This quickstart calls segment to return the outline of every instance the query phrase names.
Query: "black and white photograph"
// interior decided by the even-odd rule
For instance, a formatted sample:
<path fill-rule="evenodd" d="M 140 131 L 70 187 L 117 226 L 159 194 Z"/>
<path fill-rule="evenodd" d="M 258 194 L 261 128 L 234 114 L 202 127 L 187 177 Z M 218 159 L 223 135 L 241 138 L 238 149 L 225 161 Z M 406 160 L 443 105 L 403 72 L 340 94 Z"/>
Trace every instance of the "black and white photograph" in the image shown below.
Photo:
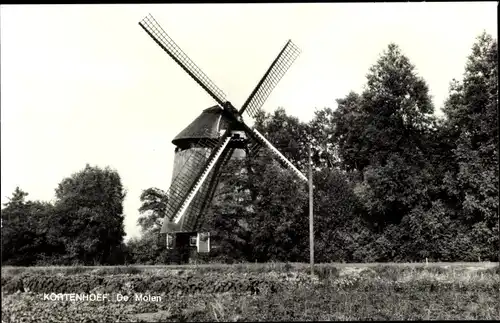
<path fill-rule="evenodd" d="M 498 80 L 498 2 L 464 2 L 100 4 L 6 4 L 0 6 L 1 250 L 1 323 L 34 322 L 182 322 L 473 320 L 500 320 L 500 292 Z"/>

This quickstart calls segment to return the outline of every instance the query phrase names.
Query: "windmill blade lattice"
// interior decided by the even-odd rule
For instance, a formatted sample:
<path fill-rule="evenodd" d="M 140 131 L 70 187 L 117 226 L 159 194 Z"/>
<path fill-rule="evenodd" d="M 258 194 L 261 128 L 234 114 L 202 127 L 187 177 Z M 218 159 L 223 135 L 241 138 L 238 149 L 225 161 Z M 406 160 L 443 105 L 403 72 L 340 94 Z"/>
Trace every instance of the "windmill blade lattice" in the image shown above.
<path fill-rule="evenodd" d="M 209 173 L 207 178 L 205 182 L 194 195 L 193 199 L 181 217 L 182 226 L 183 230 L 190 231 L 195 231 L 197 230 L 196 226 L 200 220 L 200 217 L 203 217 L 203 212 L 206 207 L 206 203 L 211 193 L 211 188 L 209 185 L 217 174 L 213 168 Z"/>
<path fill-rule="evenodd" d="M 195 182 L 198 176 L 199 171 L 207 162 L 208 157 L 205 149 L 191 149 L 185 157 L 185 162 L 175 178 L 173 178 L 170 187 L 167 192 L 168 199 L 164 224 L 163 222 L 162 233 L 166 232 L 167 222 L 172 220 L 176 212 L 182 205 L 185 199 L 186 192 Z M 195 147 L 213 149 L 217 146 L 217 140 L 200 140 Z M 196 199 L 194 205 L 196 208 Z"/>
<path fill-rule="evenodd" d="M 248 147 L 248 151 L 250 156 L 254 156 L 258 154 L 262 147 L 262 144 L 258 141 L 252 140 L 249 145 Z"/>
<path fill-rule="evenodd" d="M 200 192 L 197 194 L 203 194 L 202 198 L 197 196 L 202 202 L 200 206 L 197 210 L 197 216 L 189 217 L 193 220 L 185 224 L 189 230 L 196 230 L 200 228 L 204 223 L 206 215 L 206 211 L 212 201 L 222 174 L 221 169 L 227 164 L 231 157 L 235 149 L 232 148 L 224 150 L 223 154 L 220 159 L 220 161 L 214 168 L 211 172 L 209 181 L 205 187 L 206 188 L 204 192 Z"/>
<path fill-rule="evenodd" d="M 272 91 L 296 59 L 300 54 L 300 49 L 290 40 L 289 40 L 273 62 L 249 97 L 240 110 L 240 116 L 245 110 L 250 117 L 255 118 L 264 103 Z"/>
<path fill-rule="evenodd" d="M 182 170 L 174 180 L 168 193 L 172 193 L 173 202 L 167 208 L 164 224 L 160 233 L 165 233 L 167 229 L 167 222 L 170 220 L 177 224 L 183 219 L 183 223 L 186 218 L 193 214 L 196 216 L 201 207 L 202 199 L 196 199 L 196 197 L 213 168 L 220 158 L 227 146 L 231 138 L 229 129 L 224 134 L 218 141 L 216 147 L 211 140 L 208 148 L 212 148 L 210 155 L 207 159 L 206 154 L 200 153 L 192 149 L 189 159 L 185 164 Z M 191 214 L 184 215 L 190 206 L 193 211 Z M 200 203 L 200 206 L 196 205 L 193 207 L 192 201 Z"/>
<path fill-rule="evenodd" d="M 188 193 L 185 197 L 185 199 L 181 207 L 176 213 L 173 220 L 176 223 L 178 223 L 180 219 L 184 214 L 184 213 L 189 206 L 198 191 L 201 187 L 211 171 L 226 148 L 231 139 L 230 135 L 224 135 L 220 141 L 220 145 L 214 149 L 212 153 L 208 159 L 206 164 L 197 177 L 196 181 L 194 183 L 194 187 L 191 187 Z M 225 133 L 229 134 L 229 130 Z"/>
<path fill-rule="evenodd" d="M 270 149 L 273 153 L 275 157 L 276 157 L 289 168 L 295 173 L 298 177 L 307 182 L 308 181 L 307 177 L 290 162 L 282 153 L 259 132 L 258 133 L 257 129 L 253 129 L 253 134 L 257 136 L 259 138 L 263 145 Z"/>
<path fill-rule="evenodd" d="M 224 92 L 217 87 L 214 83 L 179 47 L 168 35 L 156 21 L 151 14 L 150 14 L 138 23 L 153 39 L 175 61 L 202 87 L 222 106 L 227 101 Z"/>

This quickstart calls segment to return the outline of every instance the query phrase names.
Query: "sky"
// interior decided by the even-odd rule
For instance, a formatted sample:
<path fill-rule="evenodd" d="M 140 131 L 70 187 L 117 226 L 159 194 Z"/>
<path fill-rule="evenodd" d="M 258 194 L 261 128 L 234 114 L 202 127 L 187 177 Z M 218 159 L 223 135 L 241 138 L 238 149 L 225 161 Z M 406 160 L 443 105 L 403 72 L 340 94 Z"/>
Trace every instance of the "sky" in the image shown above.
<path fill-rule="evenodd" d="M 28 193 L 31 200 L 54 201 L 55 189 L 63 179 L 83 169 L 87 163 L 93 166 L 110 167 L 118 171 L 127 194 L 124 204 L 126 238 L 138 236 L 139 197 L 143 189 L 157 187 L 166 191 L 170 184 L 174 154 L 173 138 L 206 108 L 216 104 L 139 26 L 137 22 L 150 13 L 182 49 L 224 92 L 236 108 L 240 107 L 289 38 L 303 51 L 262 107 L 268 113 L 280 107 L 303 121 L 310 121 L 316 109 L 327 107 L 336 108 L 335 100 L 353 91 L 362 92 L 368 70 L 391 42 L 396 43 L 415 66 L 417 73 L 427 81 L 438 114 L 447 95 L 450 80 L 462 77 L 466 60 L 477 37 L 483 30 L 497 38 L 497 2 L 420 3 L 386 3 L 244 4 L 2 5 L 0 9 L 1 107 L 1 202 L 6 203 L 17 185 Z"/>

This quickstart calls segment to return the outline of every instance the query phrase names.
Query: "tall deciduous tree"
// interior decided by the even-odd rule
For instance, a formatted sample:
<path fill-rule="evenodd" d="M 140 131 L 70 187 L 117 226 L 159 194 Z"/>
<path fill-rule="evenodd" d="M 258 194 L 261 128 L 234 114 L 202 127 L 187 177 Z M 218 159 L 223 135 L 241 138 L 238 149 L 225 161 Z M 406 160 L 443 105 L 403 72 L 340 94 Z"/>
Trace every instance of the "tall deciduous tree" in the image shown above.
<path fill-rule="evenodd" d="M 138 211 L 142 214 L 138 220 L 138 223 L 140 226 L 143 233 L 148 233 L 157 234 L 161 228 L 162 223 L 165 216 L 167 207 L 168 197 L 166 192 L 158 188 L 153 187 L 145 190 L 141 193 L 140 197 L 141 205 Z"/>
<path fill-rule="evenodd" d="M 115 171 L 108 168 L 103 169 L 87 165 L 84 169 L 63 180 L 56 189 L 57 200 L 55 206 L 58 213 L 58 224 L 62 229 L 61 236 L 66 247 L 66 256 L 73 261 L 80 261 L 84 263 L 105 263 L 110 255 L 112 248 L 120 248 L 124 235 L 124 227 L 123 202 L 125 195 L 119 174 Z"/>
<path fill-rule="evenodd" d="M 127 246 L 133 262 L 144 264 L 157 264 L 165 261 L 165 246 L 159 242 L 159 234 L 166 212 L 168 200 L 168 196 L 166 192 L 156 187 L 152 187 L 143 191 L 140 196 L 141 205 L 139 209 L 141 215 L 137 221 L 141 229 L 141 236 L 128 241 Z"/>
<path fill-rule="evenodd" d="M 456 140 L 456 146 L 453 152 L 455 163 L 455 167 L 447 172 L 444 181 L 449 192 L 459 208 L 460 217 L 470 230 L 471 247 L 477 249 L 476 254 L 483 259 L 497 259 L 499 246 L 498 234 L 498 56 L 497 41 L 484 32 L 478 38 L 466 63 L 463 81 L 453 81 L 450 88 L 450 95 L 444 110 L 450 135 Z"/>
<path fill-rule="evenodd" d="M 433 121 L 433 107 L 425 81 L 416 74 L 414 66 L 395 44 L 390 44 L 380 57 L 375 65 L 371 67 L 367 77 L 367 85 L 361 96 L 351 92 L 345 99 L 338 100 L 339 108 L 335 113 L 335 129 L 341 158 L 347 170 L 356 170 L 362 172 L 364 180 L 362 185 L 357 189 L 370 213 L 374 222 L 382 228 L 389 223 L 399 223 L 403 216 L 420 203 L 430 203 L 426 185 L 430 176 L 426 170 L 428 166 L 425 137 Z"/>
<path fill-rule="evenodd" d="M 45 202 L 27 200 L 28 193 L 17 187 L 9 201 L 2 210 L 2 263 L 14 265 L 33 265 L 47 257 L 59 252 L 56 239 L 49 234 L 48 230 L 51 220 L 54 215 L 53 205 Z"/>
<path fill-rule="evenodd" d="M 338 100 L 339 107 L 335 114 L 335 134 L 339 143 L 343 161 L 347 168 L 362 170 L 369 165 L 374 166 L 385 166 L 394 153 L 403 153 L 407 159 L 421 159 L 423 147 L 421 140 L 422 133 L 428 129 L 432 122 L 433 106 L 428 91 L 428 87 L 424 80 L 416 74 L 415 67 L 395 44 L 390 44 L 367 75 L 367 85 L 361 96 L 351 93 L 343 99 Z"/>

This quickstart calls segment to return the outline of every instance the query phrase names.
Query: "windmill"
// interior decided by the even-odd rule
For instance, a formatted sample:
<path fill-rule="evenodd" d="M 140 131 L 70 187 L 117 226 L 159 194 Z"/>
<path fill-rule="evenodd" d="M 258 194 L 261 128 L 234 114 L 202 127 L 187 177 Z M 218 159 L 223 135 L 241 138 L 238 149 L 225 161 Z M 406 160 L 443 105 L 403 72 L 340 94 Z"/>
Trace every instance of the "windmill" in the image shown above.
<path fill-rule="evenodd" d="M 307 182 L 307 178 L 276 148 L 256 129 L 249 126 L 243 119 L 243 115 L 254 119 L 271 92 L 301 52 L 289 39 L 241 108 L 237 109 L 227 100 L 225 95 L 178 46 L 150 14 L 138 23 L 156 43 L 216 101 L 216 105 L 205 110 L 172 141 L 176 145 L 173 174 L 171 185 L 167 192 L 168 198 L 165 218 L 160 233 L 167 235 L 167 247 L 173 245 L 184 245 L 194 233 L 200 237 L 199 231 L 203 222 L 205 212 L 213 197 L 222 169 L 231 158 L 241 158 L 251 156 L 263 147 L 270 149 L 274 156 L 284 166 L 290 169 L 302 180 Z M 198 246 L 200 239 L 196 239 Z"/>

